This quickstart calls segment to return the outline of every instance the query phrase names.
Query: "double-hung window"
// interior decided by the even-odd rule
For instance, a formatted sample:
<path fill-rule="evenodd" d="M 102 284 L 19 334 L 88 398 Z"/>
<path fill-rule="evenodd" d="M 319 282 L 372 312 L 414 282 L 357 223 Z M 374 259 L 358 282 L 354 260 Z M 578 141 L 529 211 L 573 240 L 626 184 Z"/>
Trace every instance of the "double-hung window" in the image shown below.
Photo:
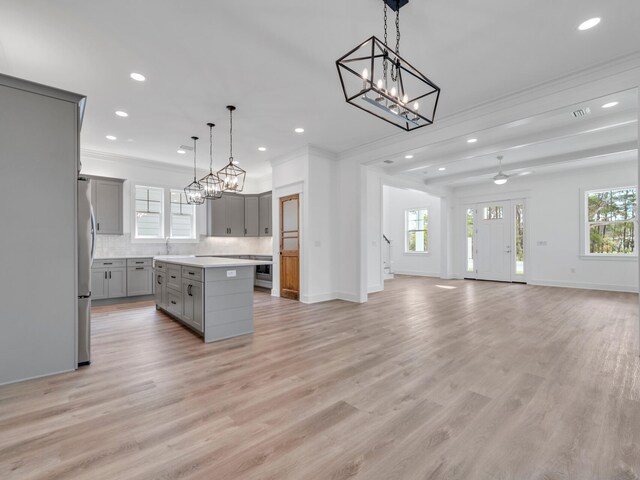
<path fill-rule="evenodd" d="M 173 239 L 196 239 L 195 224 L 195 206 L 187 204 L 184 191 L 180 190 L 171 190 L 170 197 L 170 237 Z"/>
<path fill-rule="evenodd" d="M 635 247 L 637 224 L 636 217 L 637 187 L 621 187 L 612 189 L 585 191 L 585 251 L 586 255 L 605 256 L 635 255 L 637 253 Z"/>
<path fill-rule="evenodd" d="M 135 185 L 135 239 L 160 239 L 164 237 L 164 190 L 160 188 L 141 186 Z"/>
<path fill-rule="evenodd" d="M 406 210 L 405 215 L 406 236 L 405 249 L 405 253 L 428 253 L 428 212 L 426 208 L 419 208 Z"/>

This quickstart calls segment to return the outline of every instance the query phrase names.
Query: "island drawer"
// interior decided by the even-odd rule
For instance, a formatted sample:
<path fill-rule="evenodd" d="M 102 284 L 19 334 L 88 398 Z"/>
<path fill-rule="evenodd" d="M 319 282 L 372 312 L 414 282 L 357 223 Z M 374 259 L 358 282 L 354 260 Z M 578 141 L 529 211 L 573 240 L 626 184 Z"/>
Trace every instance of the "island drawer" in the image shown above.
<path fill-rule="evenodd" d="M 130 267 L 134 267 L 151 266 L 152 262 L 152 258 L 129 258 L 131 259 L 127 259 L 127 266 Z"/>
<path fill-rule="evenodd" d="M 167 299 L 168 301 L 167 306 L 167 310 L 174 315 L 178 316 L 182 316 L 182 294 L 178 292 L 175 292 L 171 290 L 167 290 Z"/>
<path fill-rule="evenodd" d="M 167 284 L 168 288 L 171 288 L 178 291 L 181 291 L 182 285 L 181 271 L 180 266 L 173 265 L 168 263 L 167 268 Z"/>
<path fill-rule="evenodd" d="M 105 268 L 126 267 L 126 259 L 104 259 L 102 260 L 94 260 L 91 268 Z"/>
<path fill-rule="evenodd" d="M 192 267 L 182 266 L 182 278 L 200 281 L 204 280 L 203 279 L 203 269 L 199 268 Z"/>
<path fill-rule="evenodd" d="M 162 271 L 166 271 L 167 269 L 167 264 L 163 262 L 159 261 L 155 261 L 154 265 L 156 270 Z"/>

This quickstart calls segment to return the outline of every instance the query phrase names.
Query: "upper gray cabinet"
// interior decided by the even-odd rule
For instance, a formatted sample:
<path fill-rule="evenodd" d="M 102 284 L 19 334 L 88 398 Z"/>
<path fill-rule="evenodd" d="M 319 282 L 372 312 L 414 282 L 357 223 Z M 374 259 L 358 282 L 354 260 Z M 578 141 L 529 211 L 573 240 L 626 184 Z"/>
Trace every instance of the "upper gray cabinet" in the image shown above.
<path fill-rule="evenodd" d="M 207 201 L 207 235 L 212 236 L 248 237 L 271 236 L 271 192 L 267 194 L 259 195 L 247 195 L 225 194 L 219 199 Z"/>
<path fill-rule="evenodd" d="M 254 237 L 259 236 L 259 196 L 245 196 L 245 212 L 244 216 L 245 224 L 245 236 Z"/>
<path fill-rule="evenodd" d="M 240 237 L 244 236 L 245 227 L 244 222 L 245 212 L 244 197 L 240 195 L 230 194 L 224 194 L 222 198 L 207 201 L 207 234 L 210 236 L 231 236 Z"/>
<path fill-rule="evenodd" d="M 104 177 L 89 177 L 91 180 L 91 185 L 92 205 L 96 221 L 96 228 L 97 234 L 123 235 L 123 184 L 124 180 Z"/>
<path fill-rule="evenodd" d="M 259 236 L 272 236 L 272 195 L 271 191 L 261 195 L 259 201 Z"/>

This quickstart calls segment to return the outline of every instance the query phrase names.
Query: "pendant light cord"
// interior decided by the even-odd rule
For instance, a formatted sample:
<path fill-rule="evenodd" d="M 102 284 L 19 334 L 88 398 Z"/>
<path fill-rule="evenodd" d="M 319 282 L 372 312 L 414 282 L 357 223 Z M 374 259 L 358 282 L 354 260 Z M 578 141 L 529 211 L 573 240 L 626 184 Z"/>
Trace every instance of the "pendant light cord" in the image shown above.
<path fill-rule="evenodd" d="M 396 17 L 395 21 L 396 29 L 396 45 L 395 52 L 396 56 L 399 56 L 400 40 L 400 22 L 399 18 L 400 8 L 400 0 L 396 0 Z M 384 44 L 388 46 L 387 21 L 387 4 L 385 0 L 383 0 L 384 6 Z M 391 80 L 395 83 L 398 79 L 398 73 L 397 68 L 395 62 L 391 65 Z M 383 68 L 385 80 L 386 85 L 387 73 L 387 59 L 385 55 L 385 59 L 383 63 Z"/>
<path fill-rule="evenodd" d="M 234 110 L 230 109 L 230 156 L 229 160 L 231 164 L 233 160 L 233 121 L 232 114 L 233 116 L 233 111 Z"/>
<path fill-rule="evenodd" d="M 193 137 L 194 143 L 194 182 L 196 181 L 197 177 L 196 167 L 197 157 L 197 138 Z"/>
<path fill-rule="evenodd" d="M 213 160 L 212 153 L 212 145 L 213 147 L 212 134 L 213 126 L 210 126 L 210 174 L 212 174 L 212 164 Z"/>

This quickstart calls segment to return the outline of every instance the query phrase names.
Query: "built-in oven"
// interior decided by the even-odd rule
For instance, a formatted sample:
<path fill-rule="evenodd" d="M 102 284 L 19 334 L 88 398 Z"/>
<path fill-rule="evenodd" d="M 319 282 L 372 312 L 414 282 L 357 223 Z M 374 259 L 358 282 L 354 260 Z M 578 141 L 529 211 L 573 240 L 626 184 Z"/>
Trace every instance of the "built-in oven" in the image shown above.
<path fill-rule="evenodd" d="M 256 265 L 256 272 L 255 285 L 260 286 L 266 288 L 272 288 L 272 267 L 271 263 L 266 265 Z M 260 261 L 272 261 L 272 256 L 255 256 L 254 259 Z"/>

